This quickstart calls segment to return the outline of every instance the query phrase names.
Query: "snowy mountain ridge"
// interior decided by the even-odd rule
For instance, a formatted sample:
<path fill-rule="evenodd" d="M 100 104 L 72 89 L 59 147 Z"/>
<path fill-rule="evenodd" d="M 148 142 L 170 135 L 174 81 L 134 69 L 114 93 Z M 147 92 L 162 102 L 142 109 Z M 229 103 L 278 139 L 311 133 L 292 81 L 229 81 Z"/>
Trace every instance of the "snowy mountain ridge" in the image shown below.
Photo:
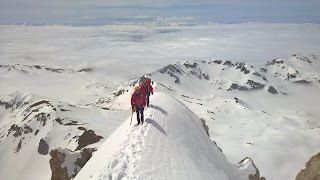
<path fill-rule="evenodd" d="M 106 141 L 92 157 L 76 177 L 75 180 L 101 179 L 169 179 L 208 179 L 231 180 L 247 180 L 251 176 L 257 175 L 257 171 L 251 159 L 247 159 L 235 166 L 229 163 L 216 145 L 207 136 L 202 126 L 200 119 L 181 103 L 164 93 L 156 92 L 153 99 L 156 103 L 146 110 L 145 125 L 132 127 L 129 123 L 130 118 L 125 121 Z"/>
<path fill-rule="evenodd" d="M 286 59 L 275 59 L 271 61 L 270 61 L 265 65 L 267 69 L 271 71 L 270 73 L 274 74 L 275 77 L 278 77 L 284 80 L 296 83 L 301 83 L 308 84 L 313 82 L 318 83 L 320 83 L 320 75 L 319 71 L 320 67 L 320 56 L 315 55 L 311 55 L 307 56 L 300 53 L 295 54 L 291 57 Z"/>
<path fill-rule="evenodd" d="M 319 56 L 296 54 L 289 58 L 272 60 L 261 68 L 252 66 L 246 63 L 234 63 L 230 61 L 214 60 L 203 61 L 199 60 L 182 62 L 166 66 L 156 71 L 114 86 L 94 80 L 85 82 L 79 80 L 72 92 L 87 95 L 83 98 L 85 103 L 71 103 L 67 100 L 62 101 L 27 93 L 20 93 L 0 94 L 0 160 L 7 166 L 0 169 L 0 174 L 7 179 L 16 179 L 20 177 L 27 179 L 34 179 L 34 172 L 40 171 L 39 178 L 44 179 L 51 177 L 58 179 L 69 179 L 75 176 L 108 136 L 130 115 L 129 102 L 134 86 L 140 83 L 147 78 L 151 78 L 156 92 L 163 92 L 178 99 L 202 120 L 208 127 L 208 133 L 212 141 L 216 141 L 229 161 L 236 165 L 242 157 L 251 157 L 263 175 L 272 180 L 285 179 L 291 179 L 303 168 L 303 164 L 320 148 L 315 142 L 319 140 L 318 133 L 320 128 L 317 96 L 311 96 L 318 92 L 319 84 Z M 63 79 L 63 83 L 54 87 L 54 90 L 59 89 L 66 91 L 64 84 L 73 83 L 77 78 L 89 79 L 101 74 L 97 69 L 79 72 L 75 70 L 55 66 L 54 71 L 47 70 L 48 66 L 41 65 L 39 69 L 34 65 L 2 65 L 0 71 L 7 76 L 14 74 L 13 79 L 23 75 L 26 80 L 45 76 L 37 81 L 54 79 L 53 83 L 60 82 L 56 79 Z M 17 173 L 5 173 L 18 164 Z M 157 105 L 158 98 L 151 96 L 151 104 Z M 13 160 L 6 157 L 18 157 Z M 284 161 L 292 158 L 292 162 Z M 247 165 L 238 165 L 244 167 Z"/>
<path fill-rule="evenodd" d="M 272 65 L 268 64 L 260 68 L 254 67 L 244 63 L 233 63 L 229 61 L 221 61 L 217 60 L 201 61 L 197 60 L 169 65 L 154 72 L 145 75 L 140 78 L 131 80 L 119 85 L 117 91 L 92 104 L 98 106 L 126 110 L 126 99 L 130 99 L 134 86 L 147 78 L 152 78 L 154 87 L 158 91 L 165 92 L 177 98 L 200 117 L 206 121 L 211 139 L 217 142 L 231 162 L 236 163 L 243 157 L 248 156 L 254 159 L 263 175 L 268 174 L 267 179 L 293 179 L 298 171 L 303 168 L 303 164 L 313 155 L 318 152 L 319 146 L 313 143 L 319 140 L 316 135 L 320 126 L 318 108 L 320 99 L 316 95 L 319 89 L 319 82 L 315 79 L 309 79 L 311 71 L 313 77 L 320 77 L 319 58 L 314 55 L 305 56 L 302 60 L 295 55 L 291 57 L 277 60 L 290 64 L 291 67 L 298 69 L 301 78 L 311 83 L 297 83 L 295 79 L 287 80 L 280 76 L 276 76 L 274 72 L 281 74 L 286 74 L 285 68 L 277 68 L 279 64 Z M 287 159 L 292 159 L 295 163 L 290 163 Z M 274 157 L 282 157 L 281 161 Z M 282 168 L 274 169 L 275 165 Z M 231 88 L 237 84 L 237 88 Z M 282 149 L 281 153 L 276 149 Z M 292 142 L 292 138 L 297 140 Z M 237 147 L 238 151 L 233 148 Z"/>
<path fill-rule="evenodd" d="M 149 73 L 139 78 L 128 81 L 118 85 L 118 90 L 106 97 L 100 98 L 94 105 L 101 105 L 116 102 L 119 96 L 132 92 L 132 88 L 135 84 L 140 83 L 146 78 L 151 78 L 154 82 L 162 87 L 164 91 L 179 92 L 179 94 L 188 95 L 191 91 L 191 95 L 197 94 L 201 96 L 213 93 L 218 94 L 224 93 L 224 91 L 243 91 L 247 92 L 252 91 L 261 91 L 276 95 L 281 94 L 286 95 L 288 90 L 286 87 L 287 81 L 299 84 L 312 84 L 320 88 L 320 56 L 314 55 L 304 55 L 300 53 L 297 53 L 286 59 L 275 59 L 266 63 L 266 65 L 260 68 L 259 67 L 255 67 L 244 62 L 236 62 L 217 60 L 196 60 L 181 62 L 168 65 L 151 73 Z M 281 68 L 279 64 L 283 64 Z M 299 75 L 295 75 L 298 71 Z"/>

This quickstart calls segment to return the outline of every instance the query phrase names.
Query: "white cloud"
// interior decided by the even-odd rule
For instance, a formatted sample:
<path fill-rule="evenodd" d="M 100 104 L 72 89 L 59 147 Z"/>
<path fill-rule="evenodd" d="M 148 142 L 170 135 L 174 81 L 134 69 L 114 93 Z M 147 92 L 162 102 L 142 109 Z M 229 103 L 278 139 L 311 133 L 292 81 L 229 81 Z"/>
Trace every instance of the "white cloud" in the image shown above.
<path fill-rule="evenodd" d="M 113 69 L 119 69 L 128 70 L 123 65 L 136 69 L 136 71 L 129 70 L 130 73 L 123 74 L 119 74 L 117 78 L 124 80 L 132 77 L 141 75 L 141 72 L 145 73 L 150 72 L 167 64 L 190 59 L 202 59 L 217 58 L 226 60 L 243 61 L 254 63 L 262 63 L 277 57 L 286 57 L 298 52 L 320 54 L 319 48 L 320 36 L 320 25 L 314 24 L 279 24 L 248 23 L 244 24 L 216 24 L 209 26 L 175 27 L 141 26 L 135 25 L 117 25 L 93 27 L 76 27 L 54 26 L 43 27 L 23 26 L 0 26 L 0 61 L 3 63 L 28 63 L 28 58 L 23 57 L 31 57 L 33 63 L 59 65 L 66 67 L 84 63 L 90 64 L 99 68 L 103 67 L 105 72 L 111 75 L 118 73 L 113 73 Z M 160 19 L 153 24 L 178 24 L 185 21 L 186 19 L 173 18 L 169 19 Z M 120 64 L 119 61 L 126 62 Z"/>

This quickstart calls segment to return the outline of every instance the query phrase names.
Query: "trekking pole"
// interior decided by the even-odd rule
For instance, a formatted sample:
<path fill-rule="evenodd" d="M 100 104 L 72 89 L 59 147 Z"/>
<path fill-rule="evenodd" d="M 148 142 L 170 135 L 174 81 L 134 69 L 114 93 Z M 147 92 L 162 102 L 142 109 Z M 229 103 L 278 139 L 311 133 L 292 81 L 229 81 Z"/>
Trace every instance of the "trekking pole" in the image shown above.
<path fill-rule="evenodd" d="M 132 112 L 130 124 L 130 126 L 132 122 L 133 112 Z"/>

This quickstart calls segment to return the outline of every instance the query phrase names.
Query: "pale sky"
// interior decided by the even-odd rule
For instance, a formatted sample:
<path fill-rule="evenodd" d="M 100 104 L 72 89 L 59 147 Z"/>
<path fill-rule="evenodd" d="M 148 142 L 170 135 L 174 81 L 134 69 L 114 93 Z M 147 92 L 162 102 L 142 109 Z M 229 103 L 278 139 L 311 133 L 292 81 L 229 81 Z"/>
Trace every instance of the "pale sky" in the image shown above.
<path fill-rule="evenodd" d="M 305 23 L 320 23 L 320 0 L 270 0 L 266 1 L 260 0 L 170 0 L 156 0 L 158 1 L 150 0 L 85 0 L 0 0 L 0 24 L 29 23 L 53 23 L 62 24 L 67 21 L 72 22 L 80 19 L 88 23 L 97 24 L 101 23 L 101 19 L 125 17 L 154 17 L 158 16 L 165 17 L 179 17 L 188 16 L 206 18 L 212 18 L 218 22 L 234 23 L 239 22 L 270 22 Z"/>

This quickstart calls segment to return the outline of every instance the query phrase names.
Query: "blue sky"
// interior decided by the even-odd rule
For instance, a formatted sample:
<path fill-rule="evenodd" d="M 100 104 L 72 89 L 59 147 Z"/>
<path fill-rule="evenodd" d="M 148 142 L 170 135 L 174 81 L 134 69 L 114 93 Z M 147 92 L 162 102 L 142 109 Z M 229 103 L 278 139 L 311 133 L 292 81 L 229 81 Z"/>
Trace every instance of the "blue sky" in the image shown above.
<path fill-rule="evenodd" d="M 316 0 L 269 0 L 267 1 L 257 0 L 174 0 L 170 1 L 166 0 L 159 0 L 155 1 L 147 0 L 110 0 L 106 1 L 96 0 L 54 0 L 0 0 L 0 24 L 25 23 L 38 23 L 36 22 L 62 24 L 67 22 L 72 23 L 80 20 L 84 23 L 99 24 L 105 22 L 105 19 L 118 17 L 154 17 L 158 16 L 165 17 L 178 17 L 189 16 L 205 18 L 210 18 L 217 22 L 227 23 L 248 22 L 276 22 L 299 23 L 320 23 L 320 1 Z"/>

